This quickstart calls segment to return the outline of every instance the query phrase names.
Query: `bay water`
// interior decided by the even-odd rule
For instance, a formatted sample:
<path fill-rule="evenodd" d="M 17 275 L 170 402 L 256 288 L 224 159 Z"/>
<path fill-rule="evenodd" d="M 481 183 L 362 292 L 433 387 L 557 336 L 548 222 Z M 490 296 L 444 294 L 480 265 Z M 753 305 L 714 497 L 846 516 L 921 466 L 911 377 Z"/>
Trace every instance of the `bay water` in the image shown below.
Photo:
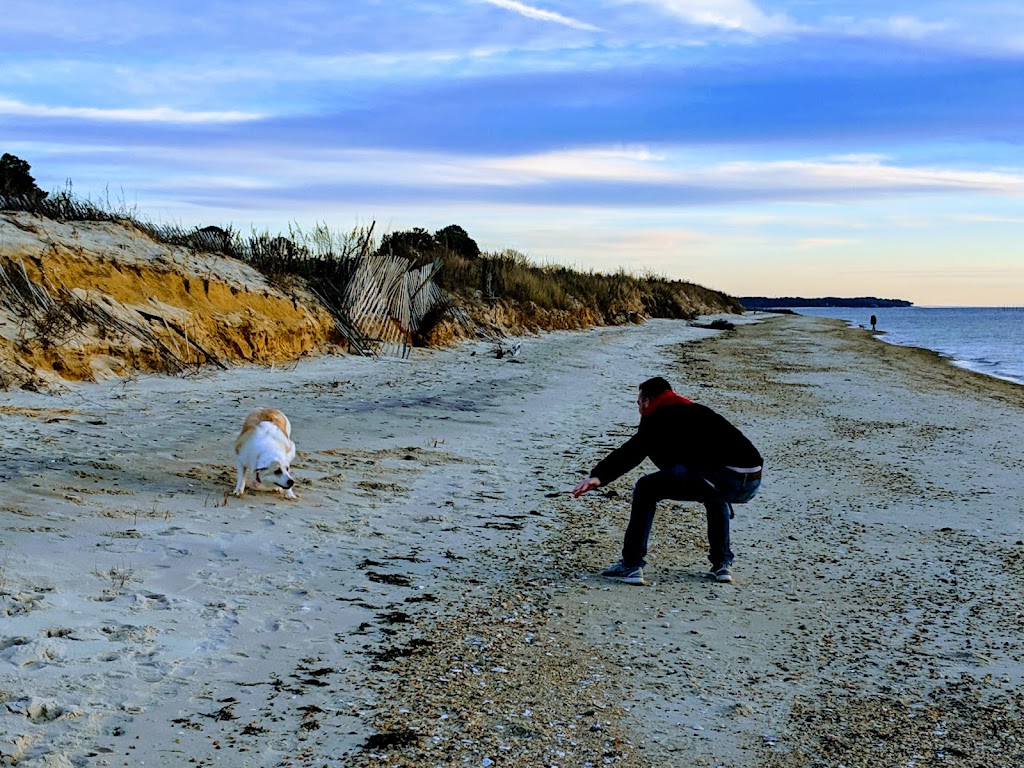
<path fill-rule="evenodd" d="M 912 307 L 887 308 L 853 307 L 807 307 L 791 308 L 797 314 L 843 320 L 853 327 L 871 328 L 870 321 L 872 314 L 877 318 L 876 330 L 881 341 L 898 345 L 918 347 L 934 351 L 947 358 L 955 365 L 988 375 L 1024 384 L 1024 307 Z"/>

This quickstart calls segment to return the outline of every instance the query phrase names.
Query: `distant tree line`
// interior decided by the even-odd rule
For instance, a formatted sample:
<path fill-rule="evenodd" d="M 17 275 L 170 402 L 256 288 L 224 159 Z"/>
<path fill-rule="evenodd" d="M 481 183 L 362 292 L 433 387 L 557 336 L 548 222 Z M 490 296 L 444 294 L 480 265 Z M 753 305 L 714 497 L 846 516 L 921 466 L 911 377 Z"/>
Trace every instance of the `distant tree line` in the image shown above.
<path fill-rule="evenodd" d="M 830 297 L 807 298 L 801 297 L 739 297 L 739 301 L 746 310 L 757 310 L 781 308 L 836 307 L 871 308 L 907 307 L 912 306 L 912 302 L 906 300 L 871 297 L 860 297 L 852 298 Z"/>

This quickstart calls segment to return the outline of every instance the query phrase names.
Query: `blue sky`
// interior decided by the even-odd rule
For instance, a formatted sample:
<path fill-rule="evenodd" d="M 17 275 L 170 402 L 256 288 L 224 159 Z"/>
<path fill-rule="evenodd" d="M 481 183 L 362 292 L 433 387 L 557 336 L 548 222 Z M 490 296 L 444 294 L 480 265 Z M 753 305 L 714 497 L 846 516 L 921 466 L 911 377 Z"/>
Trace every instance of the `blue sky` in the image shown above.
<path fill-rule="evenodd" d="M 735 295 L 869 295 L 906 298 L 923 305 L 1024 305 L 1024 5 L 1006 0 L 907 2 L 808 0 L 548 0 L 296 1 L 5 0 L 0 22 L 0 149 L 28 161 L 39 186 L 128 204 L 153 222 L 226 226 L 278 233 L 323 222 L 340 231 L 376 221 L 377 232 L 461 225 L 486 250 L 517 249 L 535 261 L 605 271 L 649 272 L 699 283 Z"/>

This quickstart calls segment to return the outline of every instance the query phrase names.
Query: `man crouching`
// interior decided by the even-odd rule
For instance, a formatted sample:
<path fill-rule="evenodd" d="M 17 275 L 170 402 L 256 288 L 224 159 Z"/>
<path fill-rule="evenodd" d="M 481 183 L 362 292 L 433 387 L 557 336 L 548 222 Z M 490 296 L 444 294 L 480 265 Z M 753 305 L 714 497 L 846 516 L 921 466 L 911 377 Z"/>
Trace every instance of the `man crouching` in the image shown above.
<path fill-rule="evenodd" d="M 731 582 L 733 554 L 730 539 L 731 504 L 748 502 L 755 494 L 761 483 L 762 457 L 753 445 L 735 426 L 710 408 L 676 394 L 666 379 L 657 376 L 640 384 L 637 402 L 641 418 L 636 434 L 595 466 L 588 477 L 575 486 L 573 496 L 578 497 L 600 486 L 609 484 L 649 458 L 659 471 L 640 477 L 633 490 L 630 520 L 624 536 L 621 560 L 603 571 L 602 576 L 629 584 L 644 584 L 643 568 L 657 503 L 665 499 L 702 502 L 706 508 L 709 555 L 712 576 L 719 582 Z"/>

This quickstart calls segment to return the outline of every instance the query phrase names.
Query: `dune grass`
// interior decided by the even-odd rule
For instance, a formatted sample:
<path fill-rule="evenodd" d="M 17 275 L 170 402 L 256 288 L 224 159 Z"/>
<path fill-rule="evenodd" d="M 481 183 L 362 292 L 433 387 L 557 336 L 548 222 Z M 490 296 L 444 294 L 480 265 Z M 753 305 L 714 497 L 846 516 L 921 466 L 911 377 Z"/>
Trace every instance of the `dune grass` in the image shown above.
<path fill-rule="evenodd" d="M 437 279 L 442 288 L 457 295 L 469 296 L 477 293 L 486 300 L 506 300 L 518 303 L 531 303 L 543 309 L 569 311 L 588 307 L 610 322 L 637 321 L 645 316 L 692 319 L 697 313 L 695 306 L 721 306 L 721 311 L 742 312 L 742 307 L 735 299 L 695 284 L 654 275 L 635 275 L 622 270 L 609 274 L 592 271 L 581 271 L 558 265 L 535 265 L 519 252 L 507 250 L 497 254 L 482 254 L 480 258 L 471 260 L 452 253 L 440 254 L 443 265 Z"/>
<path fill-rule="evenodd" d="M 25 212 L 63 221 L 112 222 L 135 227 L 159 242 L 239 259 L 271 278 L 290 276 L 301 279 L 333 315 L 346 338 L 359 339 L 364 319 L 353 316 L 353 310 L 387 314 L 386 321 L 401 317 L 409 342 L 425 343 L 434 325 L 472 305 L 484 307 L 498 303 L 535 312 L 576 313 L 600 323 L 640 322 L 649 317 L 692 319 L 702 311 L 741 312 L 743 307 L 733 298 L 696 284 L 650 274 L 634 275 L 621 270 L 610 274 L 533 263 L 523 254 L 513 250 L 482 254 L 463 229 L 453 225 L 432 235 L 424 230 L 387 234 L 378 246 L 373 224 L 339 232 L 322 223 L 307 231 L 293 225 L 286 235 L 255 231 L 246 236 L 231 228 L 212 226 L 200 228 L 150 223 L 133 207 L 107 200 L 95 201 L 75 195 L 69 183 L 65 189 L 42 197 L 0 197 L 0 210 Z M 388 295 L 379 298 L 353 295 L 353 290 L 374 290 Z M 411 294 L 401 298 L 400 282 Z M 379 326 L 381 317 L 370 324 Z"/>

